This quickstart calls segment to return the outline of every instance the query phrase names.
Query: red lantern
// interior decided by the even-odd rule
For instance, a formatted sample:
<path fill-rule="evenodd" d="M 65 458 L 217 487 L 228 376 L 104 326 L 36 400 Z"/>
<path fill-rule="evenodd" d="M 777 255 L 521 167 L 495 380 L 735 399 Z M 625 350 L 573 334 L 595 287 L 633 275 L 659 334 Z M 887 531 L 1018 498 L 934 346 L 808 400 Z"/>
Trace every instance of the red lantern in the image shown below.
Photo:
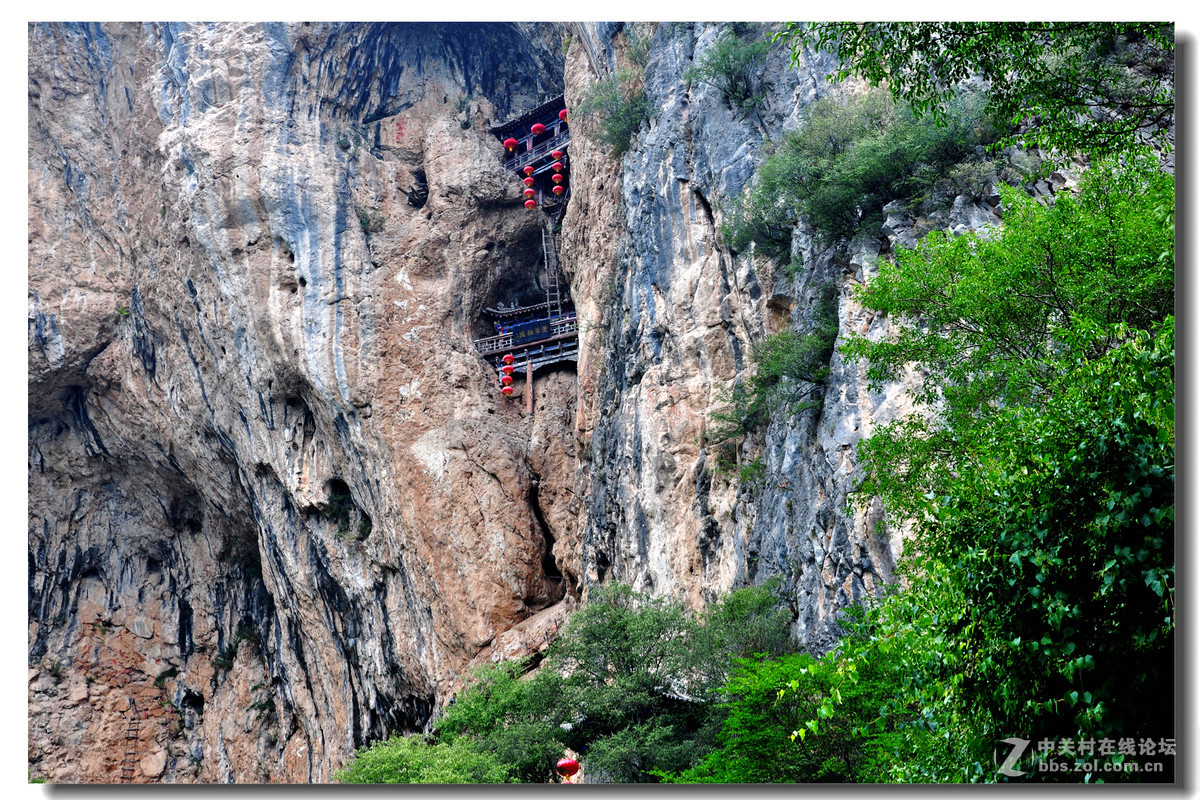
<path fill-rule="evenodd" d="M 510 375 L 513 373 L 514 369 L 513 365 L 505 363 L 501 368 L 501 372 L 506 375 Z"/>
<path fill-rule="evenodd" d="M 567 110 L 564 108 L 558 113 L 558 117 L 561 121 L 566 122 L 567 120 Z"/>
<path fill-rule="evenodd" d="M 513 395 L 513 387 L 506 385 L 501 388 L 502 394 L 507 397 Z"/>
<path fill-rule="evenodd" d="M 508 137 L 503 143 L 504 147 L 509 150 L 514 150 L 518 144 L 518 140 L 512 137 Z"/>
<path fill-rule="evenodd" d="M 529 165 L 524 168 L 524 172 L 527 176 L 531 176 L 534 172 L 534 167 L 531 165 Z"/>
<path fill-rule="evenodd" d="M 502 361 L 506 364 L 510 364 L 514 363 L 515 359 L 512 353 L 508 353 L 502 357 Z"/>
<path fill-rule="evenodd" d="M 552 176 L 552 180 L 557 184 L 562 182 L 563 178 L 562 173 L 556 173 Z"/>
<path fill-rule="evenodd" d="M 554 150 L 551 154 L 552 158 L 553 158 L 557 161 L 562 159 L 563 152 L 559 150 Z"/>
<path fill-rule="evenodd" d="M 544 124 L 539 123 L 535 123 L 531 128 L 531 133 L 534 135 L 539 135 L 545 132 L 546 129 Z"/>
<path fill-rule="evenodd" d="M 552 164 L 552 169 L 556 172 L 561 172 L 563 166 L 561 162 L 556 162 Z"/>
<path fill-rule="evenodd" d="M 557 768 L 559 772 L 565 776 L 570 777 L 579 771 L 580 766 L 576 760 L 571 758 L 562 758 L 557 763 Z"/>
<path fill-rule="evenodd" d="M 526 188 L 524 191 L 524 195 L 527 199 L 535 197 L 535 190 L 532 188 Z"/>
<path fill-rule="evenodd" d="M 536 200 L 530 199 L 525 201 L 525 207 L 531 210 L 537 206 Z"/>
<path fill-rule="evenodd" d="M 524 186 L 530 187 L 534 185 L 535 179 L 532 177 L 527 177 L 523 179 Z"/>
<path fill-rule="evenodd" d="M 501 383 L 505 386 L 511 385 L 513 381 L 511 374 L 503 374 L 500 379 Z"/>
<path fill-rule="evenodd" d="M 555 195 L 562 195 L 566 189 L 562 185 L 556 185 L 551 189 Z"/>

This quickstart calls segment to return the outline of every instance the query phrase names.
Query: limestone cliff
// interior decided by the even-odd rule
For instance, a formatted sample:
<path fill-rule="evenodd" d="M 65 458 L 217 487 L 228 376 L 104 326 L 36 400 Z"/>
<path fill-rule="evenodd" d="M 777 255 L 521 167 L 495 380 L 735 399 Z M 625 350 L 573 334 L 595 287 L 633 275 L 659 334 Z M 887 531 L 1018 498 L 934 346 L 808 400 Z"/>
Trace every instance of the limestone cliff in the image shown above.
<path fill-rule="evenodd" d="M 816 652 L 833 643 L 837 609 L 890 581 L 897 543 L 872 510 L 844 513 L 856 481 L 854 445 L 872 426 L 904 409 L 903 387 L 870 394 L 857 367 L 834 357 L 822 408 L 776 422 L 736 456 L 765 460 L 766 480 L 755 490 L 717 472 L 705 428 L 725 386 L 748 369 L 753 342 L 787 325 L 803 326 L 822 287 L 834 286 L 841 328 L 885 334 L 887 322 L 863 313 L 851 296 L 893 237 L 911 235 L 900 214 L 837 253 L 806 252 L 809 270 L 790 280 L 724 246 L 720 225 L 771 141 L 798 124 L 807 102 L 854 88 L 827 86 L 828 57 L 812 54 L 794 69 L 781 49 L 765 63 L 766 102 L 754 114 L 735 113 L 717 89 L 685 78 L 722 30 L 719 24 L 282 24 L 36 24 L 29 27 L 29 622 L 30 772 L 58 781 L 326 781 L 356 745 L 425 726 L 471 663 L 544 647 L 555 625 L 597 580 L 620 580 L 699 605 L 720 591 L 780 574 L 803 642 Z M 630 32 L 650 42 L 642 82 L 655 116 L 617 160 L 578 123 L 571 150 L 572 196 L 562 227 L 562 258 L 581 321 L 578 368 L 537 373 L 533 414 L 502 397 L 471 341 L 488 333 L 481 309 L 538 284 L 543 214 L 528 211 L 488 129 L 564 91 L 572 114 L 597 74 L 627 65 Z M 973 227 L 995 220 L 988 205 L 966 197 L 955 208 Z"/>

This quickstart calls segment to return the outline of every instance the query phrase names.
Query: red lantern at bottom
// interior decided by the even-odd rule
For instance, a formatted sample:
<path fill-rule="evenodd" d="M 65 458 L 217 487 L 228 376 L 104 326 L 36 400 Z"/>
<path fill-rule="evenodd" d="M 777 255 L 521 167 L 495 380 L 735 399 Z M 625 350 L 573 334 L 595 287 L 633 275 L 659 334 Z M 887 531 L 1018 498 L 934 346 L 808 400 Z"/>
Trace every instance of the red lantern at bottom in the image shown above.
<path fill-rule="evenodd" d="M 552 190 L 555 195 L 561 195 L 564 193 L 565 189 L 561 184 L 554 185 Z"/>
<path fill-rule="evenodd" d="M 525 207 L 531 210 L 537 206 L 536 200 L 530 199 L 525 201 Z"/>
<path fill-rule="evenodd" d="M 571 758 L 562 758 L 557 763 L 557 770 L 566 777 L 569 778 L 579 771 L 580 766 L 576 760 Z"/>
<path fill-rule="evenodd" d="M 512 395 L 514 390 L 512 386 L 506 385 L 501 388 L 501 393 L 507 397 Z"/>

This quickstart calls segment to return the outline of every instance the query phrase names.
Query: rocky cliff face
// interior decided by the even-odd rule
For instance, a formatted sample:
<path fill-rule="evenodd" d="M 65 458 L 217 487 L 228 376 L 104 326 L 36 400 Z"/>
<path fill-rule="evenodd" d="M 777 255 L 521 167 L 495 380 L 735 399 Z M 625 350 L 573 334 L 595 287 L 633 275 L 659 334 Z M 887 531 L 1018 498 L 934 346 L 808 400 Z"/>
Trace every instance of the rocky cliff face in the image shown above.
<path fill-rule="evenodd" d="M 611 577 L 647 591 L 674 593 L 698 604 L 735 585 L 781 575 L 797 616 L 797 634 L 814 651 L 826 650 L 835 640 L 837 609 L 879 590 L 891 577 L 896 547 L 869 506 L 851 515 L 843 512 L 856 483 L 854 445 L 872 426 L 903 408 L 902 387 L 884 396 L 867 393 L 859 370 L 835 357 L 823 406 L 794 418 L 775 420 L 765 435 L 744 443 L 734 455 L 740 464 L 761 458 L 766 476 L 753 487 L 717 465 L 719 454 L 707 429 L 732 381 L 749 374 L 753 344 L 787 326 L 804 327 L 822 287 L 835 287 L 842 330 L 885 325 L 865 316 L 852 300 L 852 289 L 869 271 L 882 243 L 873 234 L 839 251 L 819 253 L 810 244 L 802 248 L 807 270 L 787 280 L 764 259 L 731 256 L 720 229 L 763 155 L 763 146 L 799 125 L 804 107 L 822 96 L 856 89 L 824 82 L 833 65 L 827 56 L 811 53 L 793 69 L 783 48 L 770 53 L 760 79 L 767 99 L 750 114 L 734 108 L 717 88 L 685 77 L 728 26 L 676 23 L 621 31 L 594 25 L 587 32 L 614 68 L 629 37 L 653 37 L 643 85 L 655 119 L 635 140 L 616 180 L 604 181 L 621 192 L 614 244 L 599 258 L 587 239 L 594 219 L 581 186 L 565 226 L 581 295 L 600 295 L 586 267 L 598 261 L 612 294 L 597 323 L 604 336 L 594 394 L 580 391 L 581 418 L 599 420 L 590 432 L 591 478 L 582 525 L 582 567 L 592 580 Z M 573 44 L 568 56 L 568 98 L 590 80 Z"/>
<path fill-rule="evenodd" d="M 147 24 L 30 26 L 29 565 L 30 771 L 57 781 L 327 781 L 355 745 L 424 726 L 471 663 L 543 648 L 554 626 L 595 581 L 616 580 L 698 604 L 731 587 L 782 575 L 802 639 L 814 651 L 831 646 L 837 609 L 890 581 L 897 544 L 872 508 L 843 512 L 855 484 L 854 443 L 905 407 L 902 388 L 869 394 L 858 369 L 835 356 L 822 408 L 776 422 L 735 456 L 763 459 L 767 477 L 755 488 L 717 471 L 707 426 L 724 387 L 751 367 L 747 354 L 766 333 L 806 323 L 817 295 L 833 285 L 841 327 L 885 335 L 887 323 L 858 309 L 851 294 L 890 245 L 882 232 L 869 233 L 839 252 L 817 253 L 798 236 L 809 268 L 791 280 L 724 247 L 720 226 L 769 142 L 799 123 L 804 105 L 829 92 L 826 58 L 813 54 L 796 69 L 774 51 L 763 73 L 769 96 L 758 113 L 736 114 L 717 90 L 684 77 L 722 30 L 717 24 L 577 25 L 564 56 L 565 27 L 550 25 Z M 480 309 L 538 283 L 542 214 L 527 212 L 488 128 L 565 91 L 572 112 L 597 73 L 629 64 L 629 34 L 651 37 L 643 85 L 656 116 L 621 160 L 592 142 L 581 119 L 571 147 L 573 197 L 562 225 L 562 256 L 582 323 L 579 366 L 536 376 L 534 413 L 502 398 L 470 340 L 488 333 Z M 993 219 L 987 205 L 965 199 L 957 213 L 973 225 Z M 885 229 L 893 238 L 913 235 L 899 208 Z M 428 202 L 409 202 L 410 189 L 426 183 Z"/>
<path fill-rule="evenodd" d="M 131 763 L 134 780 L 325 780 L 353 746 L 391 731 L 420 728 L 450 679 L 501 632 L 562 599 L 565 581 L 546 551 L 561 520 L 559 489 L 535 491 L 539 475 L 574 474 L 559 428 L 574 387 L 552 374 L 535 415 L 498 401 L 490 369 L 471 351 L 480 309 L 504 283 L 529 279 L 540 234 L 536 217 L 526 213 L 485 128 L 562 90 L 559 33 L 548 26 L 300 25 L 32 25 L 30 34 L 30 601 L 31 769 L 56 781 L 117 780 Z M 418 210 L 403 193 L 423 179 L 429 201 Z M 123 735 L 133 719 L 138 739 L 126 760 Z"/>

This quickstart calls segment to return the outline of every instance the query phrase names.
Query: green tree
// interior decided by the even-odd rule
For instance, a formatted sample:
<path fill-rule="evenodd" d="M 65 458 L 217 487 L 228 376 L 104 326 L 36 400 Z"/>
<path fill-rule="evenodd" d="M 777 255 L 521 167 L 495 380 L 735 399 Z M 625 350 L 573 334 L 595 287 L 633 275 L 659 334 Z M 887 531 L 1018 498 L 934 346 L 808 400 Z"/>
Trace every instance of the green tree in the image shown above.
<path fill-rule="evenodd" d="M 541 670 L 531 679 L 523 679 L 526 660 L 520 659 L 482 667 L 473 672 L 469 685 L 456 696 L 454 704 L 448 707 L 435 729 L 444 741 L 470 740 L 476 749 L 487 753 L 509 767 L 514 779 L 521 782 L 545 783 L 555 777 L 554 765 L 562 755 L 565 739 L 561 723 L 571 720 L 569 710 L 560 704 L 562 678 L 555 670 Z"/>
<path fill-rule="evenodd" d="M 887 86 L 895 98 L 907 101 L 919 113 L 943 119 L 958 86 L 976 74 L 986 82 L 989 108 L 1000 119 L 1033 124 L 1029 131 L 1011 135 L 1005 144 L 1025 142 L 1071 154 L 1079 150 L 1098 157 L 1141 149 L 1144 134 L 1165 138 L 1165 129 L 1174 122 L 1174 29 L 1171 23 L 1051 22 L 896 22 L 788 24 L 776 37 L 790 43 L 795 64 L 805 46 L 836 53 L 840 67 L 829 78 L 838 82 L 855 75 L 877 86 Z"/>
<path fill-rule="evenodd" d="M 916 366 L 925 378 L 915 393 L 929 413 L 898 420 L 859 445 L 868 476 L 863 492 L 883 495 L 891 520 L 908 517 L 916 532 L 906 547 L 911 588 L 871 611 L 872 637 L 857 659 L 884 662 L 901 652 L 898 703 L 885 706 L 882 718 L 901 722 L 915 712 L 923 730 L 944 733 L 960 752 L 930 750 L 925 734 L 898 724 L 891 733 L 894 757 L 879 762 L 885 773 L 902 780 L 992 780 L 988 753 L 1002 737 L 1101 738 L 1173 730 L 1173 700 L 1162 688 L 1171 684 L 1174 634 L 1174 403 L 1173 242 L 1159 209 L 1173 202 L 1173 180 L 1150 161 L 1098 165 L 1086 174 L 1077 196 L 1061 195 L 1048 207 L 1015 192 L 1004 192 L 1006 226 L 988 236 L 929 236 L 914 251 L 902 251 L 861 294 L 865 306 L 890 313 L 896 334 L 881 343 L 853 337 L 845 352 L 868 363 L 868 377 L 877 384 Z"/>
<path fill-rule="evenodd" d="M 1174 205 L 1173 178 L 1146 160 L 1127 165 L 1101 164 L 1084 175 L 1078 196 L 1062 195 L 1048 208 L 1016 190 L 1003 190 L 1006 225 L 998 231 L 954 237 L 935 232 L 925 237 L 915 250 L 901 250 L 858 295 L 864 306 L 889 314 L 897 334 L 879 343 L 852 334 L 841 348 L 847 358 L 865 360 L 869 382 L 876 386 L 898 378 L 915 363 L 924 370 L 914 396 L 931 414 L 906 417 L 883 427 L 859 447 L 867 475 L 862 492 L 881 494 L 893 517 L 916 514 L 924 493 L 938 491 L 962 458 L 969 458 L 988 418 L 1000 408 L 1016 405 L 1037 406 L 1059 389 L 1064 368 L 1076 355 L 1094 357 L 1121 342 L 1113 326 L 1123 322 L 1147 331 L 1172 312 L 1174 300 L 1173 238 L 1155 209 L 1162 204 Z M 1071 331 L 1096 322 L 1111 332 L 1084 340 L 1063 338 Z M 1086 348 L 1077 355 L 1068 345 Z"/>

